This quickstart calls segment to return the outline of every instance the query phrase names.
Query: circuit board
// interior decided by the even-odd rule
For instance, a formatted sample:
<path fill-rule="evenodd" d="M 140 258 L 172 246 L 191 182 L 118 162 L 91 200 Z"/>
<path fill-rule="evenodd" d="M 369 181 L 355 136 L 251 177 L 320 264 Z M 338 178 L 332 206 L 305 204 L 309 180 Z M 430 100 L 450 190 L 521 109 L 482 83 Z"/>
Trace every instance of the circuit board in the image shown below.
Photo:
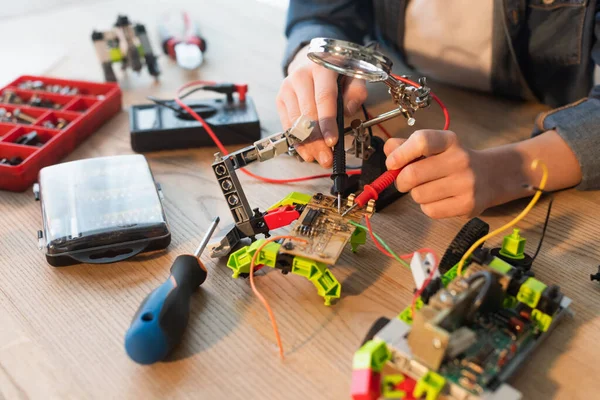
<path fill-rule="evenodd" d="M 363 209 L 359 210 L 355 209 L 343 217 L 338 213 L 337 204 L 337 198 L 318 193 L 312 197 L 311 201 L 305 207 L 300 217 L 292 227 L 291 236 L 303 239 L 307 242 L 286 239 L 281 246 L 281 253 L 304 257 L 333 266 L 337 261 L 356 228 L 356 227 L 348 221 L 360 222 L 365 215 L 372 215 L 372 212 L 368 212 Z M 347 209 L 347 205 L 343 204 L 342 213 Z"/>
<path fill-rule="evenodd" d="M 439 372 L 442 376 L 474 394 L 480 395 L 490 389 L 495 390 L 500 383 L 498 376 L 521 352 L 526 351 L 530 342 L 538 339 L 541 333 L 534 324 L 523 318 L 511 310 L 502 310 L 502 314 L 497 314 L 486 320 L 481 319 L 477 324 L 470 327 L 477 335 L 477 342 L 473 345 L 461 356 L 445 362 L 440 368 Z"/>

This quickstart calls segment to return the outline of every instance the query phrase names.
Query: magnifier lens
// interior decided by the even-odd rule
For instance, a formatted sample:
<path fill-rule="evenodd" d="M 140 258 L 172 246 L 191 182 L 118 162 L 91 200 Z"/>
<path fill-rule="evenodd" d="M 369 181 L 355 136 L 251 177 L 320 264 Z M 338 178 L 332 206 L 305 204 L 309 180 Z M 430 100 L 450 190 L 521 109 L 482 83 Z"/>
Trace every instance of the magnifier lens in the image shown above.
<path fill-rule="evenodd" d="M 308 57 L 313 61 L 327 68 L 335 71 L 341 74 L 368 81 L 374 82 L 384 80 L 388 78 L 388 71 L 391 70 L 391 61 L 386 57 L 372 49 L 349 42 L 330 39 L 318 38 L 312 40 L 308 52 Z"/>

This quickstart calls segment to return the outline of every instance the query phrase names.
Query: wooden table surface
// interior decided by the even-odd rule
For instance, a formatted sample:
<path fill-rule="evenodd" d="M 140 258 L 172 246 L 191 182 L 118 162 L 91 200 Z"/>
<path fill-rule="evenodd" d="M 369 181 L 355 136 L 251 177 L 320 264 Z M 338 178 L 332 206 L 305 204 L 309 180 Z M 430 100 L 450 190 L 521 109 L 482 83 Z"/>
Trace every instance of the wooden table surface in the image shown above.
<path fill-rule="evenodd" d="M 83 265 L 61 268 L 50 267 L 37 247 L 36 233 L 40 226 L 40 210 L 30 191 L 23 193 L 0 192 L 0 399 L 63 398 L 342 399 L 349 397 L 352 356 L 372 322 L 381 315 L 393 317 L 410 301 L 414 285 L 409 271 L 379 253 L 370 242 L 356 254 L 346 251 L 332 271 L 343 285 L 342 298 L 334 305 L 326 308 L 311 283 L 297 276 L 285 276 L 274 270 L 259 272 L 257 283 L 276 313 L 287 357 L 283 363 L 278 357 L 267 313 L 251 292 L 248 280 L 233 280 L 224 260 L 204 259 L 210 276 L 192 302 L 190 323 L 184 339 L 170 361 L 142 367 L 129 360 L 123 348 L 124 334 L 142 299 L 166 278 L 170 264 L 179 253 L 192 251 L 214 215 L 221 215 L 223 225 L 232 220 L 210 169 L 214 148 L 147 154 L 148 161 L 164 191 L 173 240 L 167 252 L 139 256 L 130 261 L 107 265 Z M 145 74 L 131 74 L 122 81 L 124 108 L 65 160 L 130 153 L 127 106 L 143 102 L 148 94 L 169 98 L 178 86 L 194 78 L 248 83 L 264 128 L 271 133 L 280 129 L 274 101 L 282 77 L 280 62 L 285 42 L 283 31 L 285 11 L 267 1 L 239 0 L 155 3 L 138 0 L 127 2 L 97 0 L 2 21 L 0 32 L 6 40 L 11 32 L 20 31 L 23 45 L 41 42 L 67 50 L 44 74 L 74 79 L 101 80 L 102 76 L 89 37 L 91 30 L 111 25 L 119 12 L 143 22 L 155 33 L 156 20 L 165 10 L 185 8 L 198 20 L 209 44 L 206 62 L 198 72 L 186 73 L 161 57 L 162 79 L 158 86 Z M 530 398 L 591 399 L 600 390 L 600 284 L 589 279 L 600 259 L 598 247 L 600 199 L 597 193 L 569 190 L 557 194 L 546 242 L 533 270 L 543 282 L 559 284 L 573 302 L 574 318 L 565 320 L 510 382 Z M 433 89 L 450 107 L 453 128 L 467 145 L 480 148 L 527 138 L 536 115 L 546 107 L 515 103 L 432 83 Z M 435 221 L 424 216 L 409 195 L 373 217 L 374 228 L 400 253 L 428 245 L 441 254 L 465 221 L 460 219 Z M 272 185 L 241 177 L 251 205 L 264 209 L 291 191 L 326 192 L 331 184 L 328 178 L 296 185 Z M 289 158 L 283 157 L 251 168 L 257 173 L 280 178 L 325 172 L 316 165 L 301 165 Z M 546 199 L 520 224 L 531 252 L 539 239 L 546 209 Z M 526 203 L 521 201 L 488 211 L 482 216 L 494 228 L 511 219 Z M 384 88 L 373 86 L 367 107 L 375 114 L 391 107 Z M 436 105 L 417 115 L 417 127 L 441 127 L 443 121 Z M 390 122 L 385 125 L 396 135 L 407 137 L 412 131 L 401 123 Z M 156 36 L 152 37 L 154 48 L 158 50 Z"/>

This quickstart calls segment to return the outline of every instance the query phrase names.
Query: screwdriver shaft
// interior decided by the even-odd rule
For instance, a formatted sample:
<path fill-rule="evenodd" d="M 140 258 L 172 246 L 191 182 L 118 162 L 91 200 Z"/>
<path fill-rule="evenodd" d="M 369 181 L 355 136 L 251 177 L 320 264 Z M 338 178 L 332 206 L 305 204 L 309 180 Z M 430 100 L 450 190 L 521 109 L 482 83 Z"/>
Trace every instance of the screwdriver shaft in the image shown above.
<path fill-rule="evenodd" d="M 213 220 L 207 231 L 200 244 L 194 253 L 195 257 L 198 258 L 202 254 L 214 232 L 217 226 L 220 221 L 220 219 L 217 215 Z"/>

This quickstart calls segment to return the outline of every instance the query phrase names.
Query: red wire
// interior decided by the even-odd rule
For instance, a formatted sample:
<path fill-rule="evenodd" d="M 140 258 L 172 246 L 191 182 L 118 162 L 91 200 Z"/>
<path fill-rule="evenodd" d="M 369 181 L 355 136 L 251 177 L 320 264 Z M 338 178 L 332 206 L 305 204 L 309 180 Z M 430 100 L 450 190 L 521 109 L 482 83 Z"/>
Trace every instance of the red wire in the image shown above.
<path fill-rule="evenodd" d="M 404 259 L 407 258 L 412 258 L 416 253 L 423 254 L 431 253 L 434 259 L 434 266 L 431 270 L 427 278 L 424 282 L 422 286 L 417 291 L 414 296 L 412 300 L 411 307 L 412 316 L 416 315 L 415 314 L 415 308 L 417 299 L 419 298 L 423 291 L 425 289 L 432 279 L 439 266 L 439 259 L 434 249 L 428 248 L 421 248 L 413 252 L 401 255 L 399 257 Z M 391 258 L 395 258 L 394 256 L 382 247 L 378 240 L 375 236 L 371 225 L 369 216 L 365 216 L 365 219 L 369 234 L 372 240 L 375 244 L 379 251 Z"/>
<path fill-rule="evenodd" d="M 175 102 L 201 123 L 215 144 L 224 155 L 228 155 L 229 153 L 222 143 L 218 138 L 208 123 L 190 107 L 185 104 L 179 97 L 182 90 L 191 86 L 202 85 L 210 85 L 215 84 L 214 82 L 204 81 L 193 81 L 183 86 L 178 90 L 175 98 Z M 242 172 L 249 176 L 267 183 L 281 184 L 285 184 L 298 182 L 322 178 L 330 177 L 332 174 L 325 174 L 287 179 L 276 179 L 264 177 L 251 172 L 244 168 L 239 168 Z M 360 170 L 353 170 L 346 173 L 349 175 L 355 175 L 360 174 Z"/>

